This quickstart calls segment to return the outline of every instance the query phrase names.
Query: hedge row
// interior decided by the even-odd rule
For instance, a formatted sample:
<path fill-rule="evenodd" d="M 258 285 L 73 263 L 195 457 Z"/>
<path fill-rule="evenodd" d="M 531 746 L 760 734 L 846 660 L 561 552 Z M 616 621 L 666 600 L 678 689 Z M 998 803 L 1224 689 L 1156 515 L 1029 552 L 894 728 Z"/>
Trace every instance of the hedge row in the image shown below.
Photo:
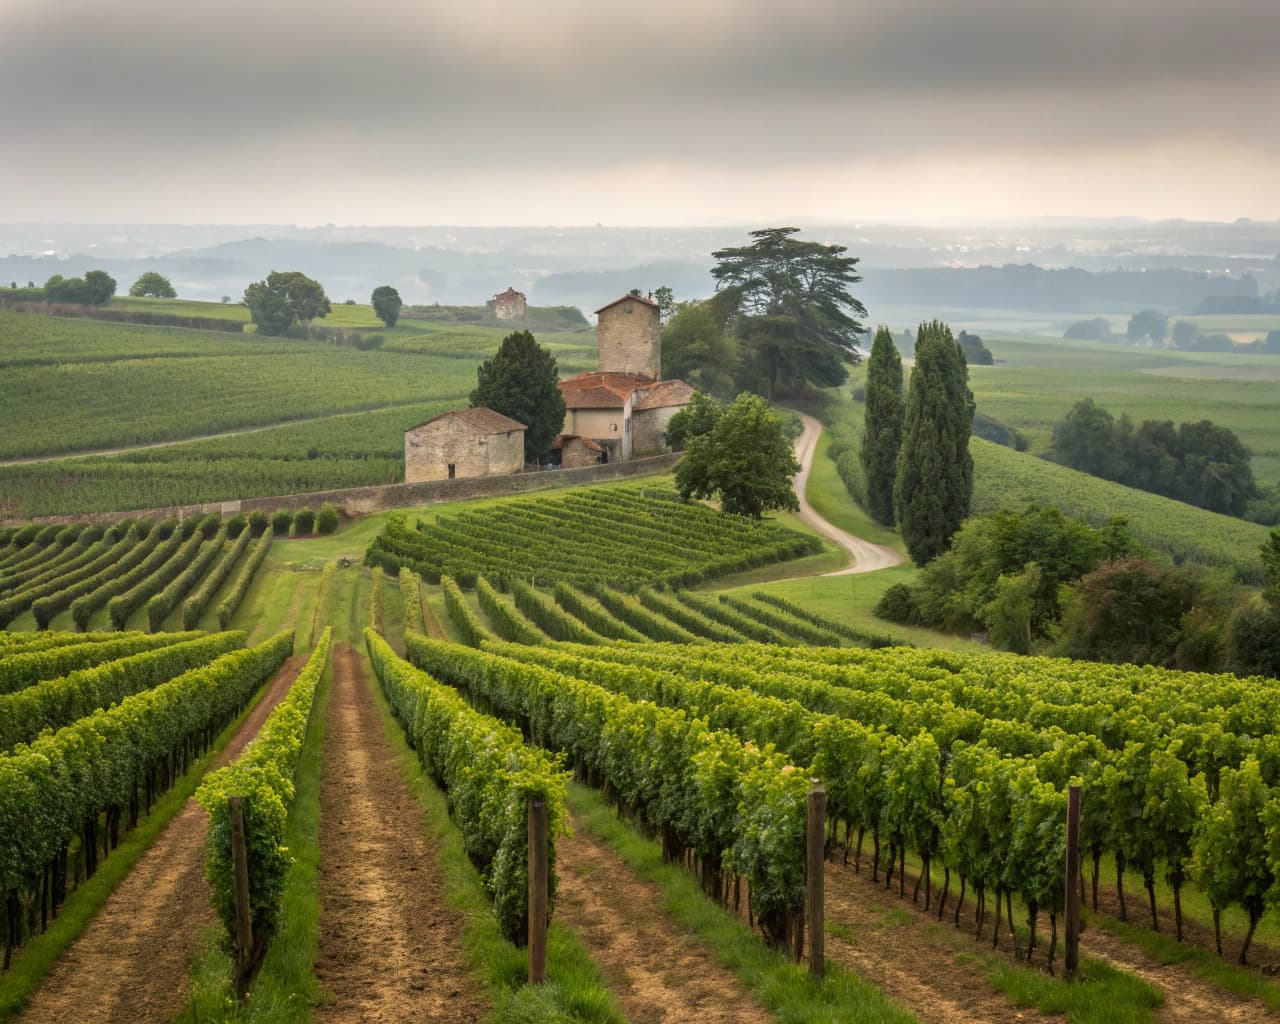
<path fill-rule="evenodd" d="M 745 616 L 729 606 L 708 596 L 687 591 L 680 591 L 675 596 L 683 604 L 718 622 L 729 627 L 748 639 L 762 643 L 786 646 L 796 644 L 794 641 L 756 619 Z"/>
<path fill-rule="evenodd" d="M 268 553 L 273 537 L 273 530 L 269 527 L 255 544 L 231 589 L 218 608 L 218 620 L 221 629 L 227 629 L 233 616 L 249 587 L 258 569 Z"/>
<path fill-rule="evenodd" d="M 602 585 L 596 585 L 593 590 L 594 595 L 608 611 L 652 640 L 681 643 L 700 643 L 702 639 L 670 620 L 645 608 L 636 598 Z"/>
<path fill-rule="evenodd" d="M 557 756 L 525 746 L 520 731 L 472 708 L 457 692 L 397 657 L 386 641 L 371 630 L 365 630 L 366 641 L 375 672 L 391 706 L 428 775 L 447 792 L 452 815 L 461 830 L 466 850 L 483 875 L 503 934 L 511 941 L 522 945 L 528 936 L 528 830 L 526 808 L 530 795 L 544 798 L 548 812 L 549 912 L 553 906 L 557 883 L 555 864 L 555 838 L 569 833 L 564 791 L 568 776 Z M 408 643 L 423 638 L 409 633 Z"/>
<path fill-rule="evenodd" d="M 76 597 L 93 589 L 115 573 L 117 564 L 129 557 L 142 538 L 135 524 L 119 536 L 109 530 L 95 546 L 93 558 L 75 569 L 38 584 L 23 588 L 0 602 L 0 626 L 5 626 L 29 607 L 34 612 L 37 625 L 45 629 L 53 616 L 70 605 Z"/>
<path fill-rule="evenodd" d="M 639 642 L 644 642 L 649 638 L 624 622 L 595 605 L 588 596 L 568 583 L 560 582 L 555 585 L 554 594 L 557 604 L 567 612 L 582 622 L 591 630 L 599 635 L 610 639 Z"/>
<path fill-rule="evenodd" d="M 25 651 L 0 657 L 0 694 L 16 692 L 43 680 L 56 678 L 71 672 L 142 652 L 193 639 L 201 635 L 197 633 L 178 633 L 150 635 L 139 632 L 108 634 L 110 639 L 100 641 L 69 644 L 46 650 Z"/>
<path fill-rule="evenodd" d="M 233 763 L 207 776 L 195 795 L 210 817 L 206 856 L 206 873 L 212 888 L 214 905 L 233 939 L 235 927 L 230 828 L 229 797 L 243 796 L 252 924 L 255 943 L 264 946 L 275 926 L 291 857 L 283 843 L 289 805 L 294 797 L 293 780 L 307 732 L 316 692 L 327 663 L 333 627 L 326 627 L 309 659 L 286 696 L 271 713 L 255 738 Z"/>
<path fill-rule="evenodd" d="M 145 578 L 175 550 L 180 542 L 180 537 L 176 530 L 176 522 L 168 521 L 152 531 L 115 564 L 110 565 L 91 579 L 82 581 L 72 592 L 65 591 L 49 598 L 47 607 L 41 607 L 44 602 L 38 602 L 33 609 L 39 622 L 46 623 L 63 608 L 70 607 L 73 622 L 78 630 L 86 630 L 93 614 L 111 599 Z"/>
<path fill-rule="evenodd" d="M 719 594 L 719 601 L 746 616 L 757 620 L 785 635 L 800 642 L 819 646 L 840 646 L 843 638 L 832 630 L 820 627 L 763 604 L 750 602 L 729 594 Z"/>
<path fill-rule="evenodd" d="M 250 543 L 252 531 L 252 524 L 249 529 L 243 530 L 230 547 L 223 546 L 221 556 L 197 590 L 183 602 L 181 618 L 183 629 L 195 629 L 208 605 Z"/>
<path fill-rule="evenodd" d="M 205 573 L 224 548 L 227 540 L 227 528 L 223 527 L 216 536 L 201 546 L 196 555 L 158 594 L 154 594 L 147 602 L 146 609 L 149 630 L 154 633 L 160 629 L 164 621 L 176 607 L 178 603 Z"/>
<path fill-rule="evenodd" d="M 96 712 L 13 753 L 0 756 L 0 892 L 37 891 L 45 870 L 64 856 L 71 841 L 83 830 L 86 850 L 95 850 L 98 815 L 105 810 L 118 819 L 122 807 L 136 808 L 140 781 L 151 795 L 176 776 L 178 762 L 206 747 L 216 730 L 231 720 L 265 679 L 276 670 L 292 650 L 292 633 L 283 633 L 252 649 L 235 651 L 164 684 L 128 697 L 110 709 Z"/>
<path fill-rule="evenodd" d="M 6 751 L 18 744 L 31 742 L 45 729 L 57 730 L 100 708 L 108 707 L 127 696 L 152 688 L 243 645 L 244 633 L 223 633 L 204 636 L 117 659 L 40 682 L 12 693 L 0 695 L 0 751 Z"/>
<path fill-rule="evenodd" d="M 123 629 L 130 615 L 154 594 L 182 572 L 196 556 L 205 539 L 199 532 L 195 530 L 173 550 L 169 556 L 160 561 L 159 557 L 179 534 L 177 533 L 162 545 L 145 564 L 153 566 L 152 571 L 141 578 L 131 587 L 113 597 L 107 604 L 107 614 L 113 628 Z"/>
<path fill-rule="evenodd" d="M 539 644 L 545 641 L 546 637 L 483 578 L 478 578 L 476 585 L 477 594 L 480 606 L 486 614 L 495 631 L 501 638 L 512 642 L 528 644 Z"/>
<path fill-rule="evenodd" d="M 477 648 L 483 639 L 493 639 L 492 635 L 466 603 L 462 590 L 454 579 L 445 575 L 440 581 L 446 608 L 451 620 L 462 635 L 465 643 Z"/>
<path fill-rule="evenodd" d="M 521 580 L 515 580 L 513 584 L 513 594 L 517 608 L 554 640 L 590 644 L 603 642 L 603 638 L 589 629 L 577 618 L 569 614 L 549 598 Z"/>
<path fill-rule="evenodd" d="M 404 606 L 405 630 L 425 634 L 426 630 L 422 603 L 421 580 L 419 576 L 407 568 L 402 568 L 399 573 L 399 582 Z"/>
<path fill-rule="evenodd" d="M 876 649 L 895 646 L 913 646 L 886 634 L 863 630 L 835 620 L 829 619 L 779 595 L 764 591 L 755 591 L 750 595 L 753 600 L 771 605 L 795 618 L 801 619 L 821 628 L 834 632 L 861 645 Z"/>
<path fill-rule="evenodd" d="M 690 632 L 716 642 L 739 643 L 744 641 L 743 636 L 725 624 L 716 621 L 694 609 L 681 603 L 669 594 L 651 590 L 643 590 L 636 595 L 640 603 L 650 610 L 674 622 Z"/>

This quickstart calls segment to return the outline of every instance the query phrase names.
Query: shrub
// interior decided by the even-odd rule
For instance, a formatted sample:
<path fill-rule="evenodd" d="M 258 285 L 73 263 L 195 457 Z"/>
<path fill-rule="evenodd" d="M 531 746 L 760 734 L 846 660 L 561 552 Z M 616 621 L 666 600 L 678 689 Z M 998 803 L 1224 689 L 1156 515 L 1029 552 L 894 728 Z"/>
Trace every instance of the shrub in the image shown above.
<path fill-rule="evenodd" d="M 887 621 L 905 625 L 918 625 L 921 619 L 914 593 L 910 587 L 903 583 L 896 583 L 889 587 L 884 593 L 873 611 L 876 616 Z"/>
<path fill-rule="evenodd" d="M 254 510 L 248 517 L 248 525 L 251 535 L 256 538 L 261 536 L 265 531 L 271 521 L 265 511 L 261 510 Z"/>
<path fill-rule="evenodd" d="M 287 510 L 281 509 L 273 513 L 270 520 L 270 523 L 273 534 L 278 536 L 287 537 L 294 518 L 292 513 Z"/>
<path fill-rule="evenodd" d="M 316 529 L 319 534 L 326 535 L 334 533 L 339 525 L 339 511 L 334 505 L 326 504 L 320 510 L 316 518 Z"/>
<path fill-rule="evenodd" d="M 357 335 L 354 341 L 354 346 L 357 350 L 364 351 L 380 349 L 383 345 L 385 339 L 383 334 L 369 334 L 367 335 Z"/>
<path fill-rule="evenodd" d="M 248 518 L 243 514 L 237 514 L 226 521 L 226 528 L 227 536 L 231 539 L 236 539 L 248 527 Z M 264 519 L 264 530 L 266 524 Z"/>
<path fill-rule="evenodd" d="M 298 511 L 294 517 L 294 536 L 307 536 L 313 533 L 315 521 L 315 512 L 309 508 L 303 508 Z"/>

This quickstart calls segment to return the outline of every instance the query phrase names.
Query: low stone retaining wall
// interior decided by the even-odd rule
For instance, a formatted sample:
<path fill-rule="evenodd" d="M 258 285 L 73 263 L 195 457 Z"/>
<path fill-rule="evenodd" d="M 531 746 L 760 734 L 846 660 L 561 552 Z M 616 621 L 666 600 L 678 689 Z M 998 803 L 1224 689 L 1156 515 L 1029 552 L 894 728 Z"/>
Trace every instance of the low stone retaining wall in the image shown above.
<path fill-rule="evenodd" d="M 321 505 L 332 504 L 349 517 L 400 508 L 569 487 L 662 473 L 672 470 L 681 457 L 680 452 L 630 461 L 570 469 L 550 469 L 498 476 L 383 485 L 140 510 L 37 517 L 33 520 L 7 520 L 3 526 L 32 521 L 43 523 L 114 522 L 129 517 L 165 518 L 171 516 L 182 518 L 216 512 L 226 516 L 257 510 L 273 511 L 279 509 L 297 510 L 306 507 L 318 510 Z"/>

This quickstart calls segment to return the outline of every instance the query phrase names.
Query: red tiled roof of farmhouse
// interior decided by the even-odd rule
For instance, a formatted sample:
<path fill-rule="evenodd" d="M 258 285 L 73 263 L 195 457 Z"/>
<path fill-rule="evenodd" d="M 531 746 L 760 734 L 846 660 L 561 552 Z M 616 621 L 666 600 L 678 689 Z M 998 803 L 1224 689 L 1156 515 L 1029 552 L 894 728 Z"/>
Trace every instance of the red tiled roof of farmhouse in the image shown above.
<path fill-rule="evenodd" d="M 604 371 L 588 371 L 560 381 L 559 386 L 568 408 L 622 408 L 629 397 L 637 388 L 654 384 L 653 379 L 642 375 Z"/>
<path fill-rule="evenodd" d="M 448 417 L 455 417 L 479 432 L 486 434 L 507 433 L 515 430 L 524 431 L 528 428 L 517 421 L 486 407 L 472 407 L 470 408 L 450 410 L 408 429 L 414 430 L 437 422 Z"/>
<path fill-rule="evenodd" d="M 633 408 L 637 411 L 674 406 L 682 406 L 687 404 L 694 393 L 694 389 L 681 380 L 675 379 L 658 382 L 647 388 L 645 394 L 635 402 Z"/>
<path fill-rule="evenodd" d="M 494 296 L 495 299 L 508 298 L 523 297 L 523 293 L 517 291 L 513 288 L 509 286 L 506 291 L 499 293 Z"/>
<path fill-rule="evenodd" d="M 606 304 L 595 311 L 596 315 L 625 301 L 636 301 L 657 309 L 659 305 L 651 299 L 639 295 L 627 294 Z"/>

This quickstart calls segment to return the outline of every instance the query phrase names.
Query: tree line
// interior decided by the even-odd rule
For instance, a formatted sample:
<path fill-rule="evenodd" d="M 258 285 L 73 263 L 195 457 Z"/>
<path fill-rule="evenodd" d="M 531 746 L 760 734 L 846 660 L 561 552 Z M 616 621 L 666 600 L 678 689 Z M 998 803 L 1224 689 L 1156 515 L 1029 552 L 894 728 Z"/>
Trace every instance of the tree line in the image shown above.
<path fill-rule="evenodd" d="M 1076 404 L 1053 429 L 1051 458 L 1058 463 L 1099 477 L 1227 515 L 1244 516 L 1259 493 L 1250 462 L 1251 453 L 1232 430 L 1205 420 L 1176 425 L 1171 421 L 1147 420 L 1136 426 L 1126 414 L 1117 418 L 1087 397 Z"/>

